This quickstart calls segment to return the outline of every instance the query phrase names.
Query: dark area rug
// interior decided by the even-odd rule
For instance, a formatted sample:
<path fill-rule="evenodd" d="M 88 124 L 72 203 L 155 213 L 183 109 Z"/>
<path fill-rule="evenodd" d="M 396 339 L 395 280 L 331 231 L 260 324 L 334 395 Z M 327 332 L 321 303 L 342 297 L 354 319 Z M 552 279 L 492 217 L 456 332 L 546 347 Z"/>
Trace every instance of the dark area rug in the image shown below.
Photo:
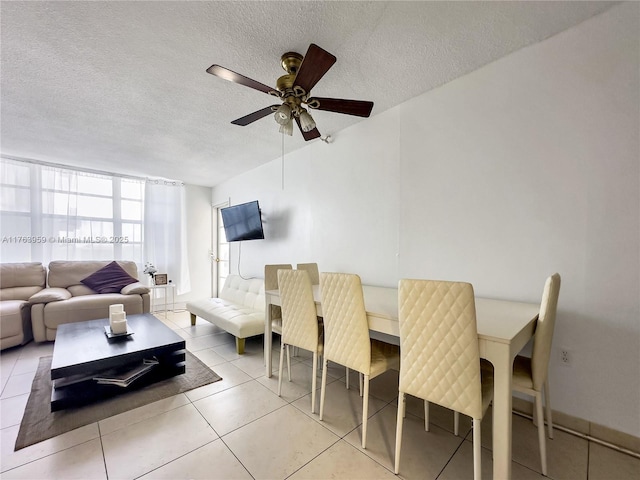
<path fill-rule="evenodd" d="M 15 451 L 72 430 L 139 407 L 196 388 L 221 380 L 221 378 L 194 355 L 186 351 L 186 373 L 147 386 L 138 390 L 129 391 L 114 397 L 81 407 L 51 412 L 50 405 L 52 384 L 50 378 L 51 356 L 41 357 L 16 441 Z"/>

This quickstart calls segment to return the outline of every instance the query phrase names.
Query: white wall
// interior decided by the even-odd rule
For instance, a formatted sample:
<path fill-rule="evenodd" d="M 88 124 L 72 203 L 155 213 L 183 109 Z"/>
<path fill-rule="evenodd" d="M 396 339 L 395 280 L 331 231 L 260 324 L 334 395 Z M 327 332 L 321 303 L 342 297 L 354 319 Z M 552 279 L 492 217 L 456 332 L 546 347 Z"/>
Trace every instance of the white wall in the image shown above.
<path fill-rule="evenodd" d="M 640 437 L 640 96 L 640 4 L 627 2 L 569 30 L 518 52 L 337 134 L 330 146 L 318 141 L 285 157 L 285 181 L 282 189 L 280 158 L 212 189 L 214 203 L 230 198 L 232 204 L 259 199 L 264 215 L 266 241 L 242 242 L 241 274 L 261 276 L 264 263 L 318 262 L 322 271 L 358 272 L 365 283 L 394 286 L 403 276 L 471 281 L 481 296 L 539 302 L 546 276 L 557 271 L 563 276 L 554 346 L 571 349 L 574 365 L 563 368 L 553 355 L 550 370 L 553 409 Z M 237 270 L 238 252 L 236 244 L 232 250 L 232 274 Z"/>

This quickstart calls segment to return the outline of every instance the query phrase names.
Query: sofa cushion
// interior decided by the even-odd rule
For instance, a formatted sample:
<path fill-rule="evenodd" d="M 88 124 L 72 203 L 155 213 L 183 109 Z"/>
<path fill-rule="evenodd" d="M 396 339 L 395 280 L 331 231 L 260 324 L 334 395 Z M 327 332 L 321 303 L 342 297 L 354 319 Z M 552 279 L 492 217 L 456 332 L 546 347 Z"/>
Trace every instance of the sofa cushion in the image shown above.
<path fill-rule="evenodd" d="M 222 290 L 218 297 L 237 305 L 264 312 L 265 308 L 265 295 L 264 280 L 259 278 L 243 279 L 238 275 L 229 275 L 226 280 Z"/>
<path fill-rule="evenodd" d="M 115 260 L 104 267 L 85 278 L 80 282 L 97 292 L 102 294 L 107 293 L 118 293 L 127 285 L 138 282 L 138 280 L 129 275 Z"/>
<path fill-rule="evenodd" d="M 77 297 L 75 296 L 94 295 L 98 293 L 85 285 L 72 285 L 67 287 L 67 289 L 71 294 L 72 296 Z"/>
<path fill-rule="evenodd" d="M 120 293 L 124 295 L 141 294 L 149 293 L 150 291 L 149 287 L 139 282 L 129 284 L 123 287 Z"/>
<path fill-rule="evenodd" d="M 6 301 L 0 302 L 0 329 L 2 333 L 2 338 L 20 335 L 23 331 L 23 314 L 22 310 L 29 307 L 29 302 L 22 300 L 10 300 Z"/>
<path fill-rule="evenodd" d="M 71 293 L 67 289 L 59 288 L 47 288 L 40 291 L 36 293 L 29 298 L 29 302 L 33 304 L 40 303 L 46 303 L 65 300 L 71 298 Z"/>
<path fill-rule="evenodd" d="M 264 312 L 254 309 L 220 298 L 209 298 L 200 300 L 192 301 L 187 303 L 186 307 L 189 312 L 210 322 L 239 338 L 246 338 L 264 333 Z"/>
<path fill-rule="evenodd" d="M 49 272 L 47 276 L 47 282 L 49 287 L 58 287 L 67 288 L 73 285 L 80 285 L 82 280 L 110 263 L 110 261 L 66 261 L 51 261 L 49 264 Z M 117 263 L 132 277 L 137 278 L 138 272 L 136 263 L 131 261 L 119 260 Z"/>
<path fill-rule="evenodd" d="M 28 300 L 30 296 L 45 287 L 46 281 L 46 273 L 42 263 L 25 262 L 23 263 L 4 263 L 0 264 L 0 301 L 11 300 Z"/>

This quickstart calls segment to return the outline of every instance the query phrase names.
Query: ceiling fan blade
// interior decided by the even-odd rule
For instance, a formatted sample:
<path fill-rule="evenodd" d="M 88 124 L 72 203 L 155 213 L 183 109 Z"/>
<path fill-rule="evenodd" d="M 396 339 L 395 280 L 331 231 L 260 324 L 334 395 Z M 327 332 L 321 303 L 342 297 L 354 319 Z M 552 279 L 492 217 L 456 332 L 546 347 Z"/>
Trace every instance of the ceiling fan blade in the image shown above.
<path fill-rule="evenodd" d="M 226 80 L 246 86 L 263 92 L 268 94 L 276 89 L 268 86 L 218 65 L 213 65 L 206 70 L 206 72 Z"/>
<path fill-rule="evenodd" d="M 306 141 L 313 140 L 311 139 L 319 138 L 321 135 L 317 128 L 315 128 L 312 130 L 308 132 L 304 132 L 302 129 L 300 121 L 298 117 L 294 117 L 297 123 L 301 133 L 305 140 Z"/>
<path fill-rule="evenodd" d="M 363 117 L 369 117 L 369 116 L 375 103 L 368 101 L 351 100 L 343 99 L 339 99 L 316 97 L 308 98 L 308 107 L 320 110 Z M 320 105 L 314 106 L 315 101 Z"/>
<path fill-rule="evenodd" d="M 242 126 L 246 126 L 274 112 L 273 107 L 278 108 L 280 105 L 271 105 L 273 106 L 266 107 L 262 109 L 257 111 L 235 120 L 230 123 Z"/>
<path fill-rule="evenodd" d="M 311 90 L 324 75 L 333 65 L 336 61 L 336 57 L 314 44 L 310 44 L 306 54 L 299 68 L 294 82 L 294 86 L 299 86 L 303 88 L 307 95 Z"/>

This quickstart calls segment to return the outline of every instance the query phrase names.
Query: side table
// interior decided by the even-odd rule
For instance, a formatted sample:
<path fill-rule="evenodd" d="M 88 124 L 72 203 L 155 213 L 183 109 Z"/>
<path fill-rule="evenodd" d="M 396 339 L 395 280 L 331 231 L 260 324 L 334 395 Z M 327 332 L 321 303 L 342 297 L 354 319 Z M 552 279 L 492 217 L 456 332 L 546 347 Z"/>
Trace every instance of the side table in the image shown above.
<path fill-rule="evenodd" d="M 151 290 L 150 301 L 150 313 L 155 313 L 156 297 L 156 292 L 163 291 L 164 293 L 164 309 L 159 311 L 163 311 L 165 319 L 167 318 L 168 304 L 168 296 L 170 291 L 171 296 L 172 306 L 171 311 L 175 311 L 175 297 L 176 285 L 171 283 L 164 285 L 150 285 L 147 287 Z"/>

